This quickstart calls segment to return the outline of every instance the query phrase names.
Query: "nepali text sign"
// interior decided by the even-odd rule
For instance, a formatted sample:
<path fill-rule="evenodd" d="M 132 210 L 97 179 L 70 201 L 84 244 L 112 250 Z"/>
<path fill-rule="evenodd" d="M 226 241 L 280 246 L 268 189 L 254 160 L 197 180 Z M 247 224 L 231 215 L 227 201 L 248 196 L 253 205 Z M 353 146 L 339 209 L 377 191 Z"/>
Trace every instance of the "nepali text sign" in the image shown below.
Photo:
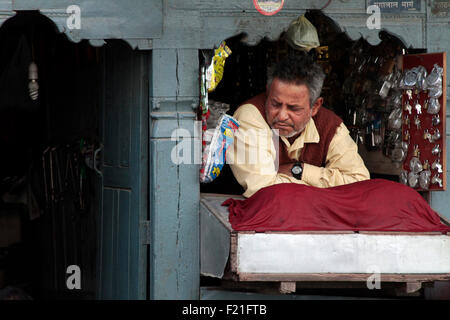
<path fill-rule="evenodd" d="M 395 1 L 373 0 L 367 0 L 367 6 L 370 6 L 375 5 L 379 7 L 381 12 L 388 13 L 412 12 L 416 12 L 420 11 L 420 5 L 421 1 L 419 0 L 401 1 Z"/>
<path fill-rule="evenodd" d="M 431 13 L 433 16 L 440 17 L 446 17 L 449 15 L 450 11 L 450 0 L 435 0 L 432 2 L 431 9 Z"/>

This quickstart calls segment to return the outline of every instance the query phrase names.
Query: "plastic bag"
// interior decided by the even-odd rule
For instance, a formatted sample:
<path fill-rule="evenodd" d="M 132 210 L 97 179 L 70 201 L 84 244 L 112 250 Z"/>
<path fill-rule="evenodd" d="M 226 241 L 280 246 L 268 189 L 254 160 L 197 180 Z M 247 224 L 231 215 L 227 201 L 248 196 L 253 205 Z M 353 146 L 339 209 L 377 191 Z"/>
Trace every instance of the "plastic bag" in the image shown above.
<path fill-rule="evenodd" d="M 291 46 L 297 49 L 308 51 L 313 48 L 316 48 L 320 46 L 320 44 L 316 28 L 314 26 L 303 14 L 298 19 L 294 20 L 290 25 L 286 33 L 286 39 Z"/>
<path fill-rule="evenodd" d="M 218 48 L 214 52 L 214 56 L 211 64 L 208 68 L 206 72 L 207 88 L 209 93 L 210 92 L 214 91 L 221 80 L 222 80 L 224 71 L 225 61 L 228 56 L 232 53 L 231 49 L 227 46 L 225 42 L 222 42 Z"/>
<path fill-rule="evenodd" d="M 200 182 L 205 183 L 211 182 L 218 177 L 225 163 L 226 150 L 232 145 L 234 138 L 234 132 L 239 128 L 239 122 L 231 116 L 224 114 L 220 119 L 218 124 L 213 133 L 211 139 L 207 139 L 211 136 L 211 130 L 208 130 L 205 134 L 206 140 L 211 142 L 206 147 L 203 154 L 202 163 L 202 167 L 200 171 Z"/>

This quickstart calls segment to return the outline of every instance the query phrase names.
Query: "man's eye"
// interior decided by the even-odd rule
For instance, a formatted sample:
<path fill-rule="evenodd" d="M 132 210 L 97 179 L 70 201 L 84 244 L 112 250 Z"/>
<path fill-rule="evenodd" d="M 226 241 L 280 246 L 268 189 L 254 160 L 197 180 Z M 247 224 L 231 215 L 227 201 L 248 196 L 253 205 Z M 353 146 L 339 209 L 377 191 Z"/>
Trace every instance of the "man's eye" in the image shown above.
<path fill-rule="evenodd" d="M 281 105 L 281 103 L 274 102 L 272 103 L 273 107 L 280 107 Z"/>

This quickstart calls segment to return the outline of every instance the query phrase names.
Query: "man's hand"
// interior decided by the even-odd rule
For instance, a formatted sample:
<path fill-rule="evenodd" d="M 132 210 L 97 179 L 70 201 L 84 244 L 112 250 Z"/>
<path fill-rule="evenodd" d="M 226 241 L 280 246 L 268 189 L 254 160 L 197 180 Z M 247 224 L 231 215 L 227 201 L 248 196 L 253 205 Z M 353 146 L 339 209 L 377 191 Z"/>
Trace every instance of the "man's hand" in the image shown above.
<path fill-rule="evenodd" d="M 291 162 L 293 163 L 288 163 L 281 165 L 279 165 L 278 173 L 284 174 L 290 177 L 293 177 L 293 175 L 291 171 L 292 168 L 295 163 L 296 162 Z M 304 165 L 302 162 L 301 165 L 302 169 L 304 169 Z"/>

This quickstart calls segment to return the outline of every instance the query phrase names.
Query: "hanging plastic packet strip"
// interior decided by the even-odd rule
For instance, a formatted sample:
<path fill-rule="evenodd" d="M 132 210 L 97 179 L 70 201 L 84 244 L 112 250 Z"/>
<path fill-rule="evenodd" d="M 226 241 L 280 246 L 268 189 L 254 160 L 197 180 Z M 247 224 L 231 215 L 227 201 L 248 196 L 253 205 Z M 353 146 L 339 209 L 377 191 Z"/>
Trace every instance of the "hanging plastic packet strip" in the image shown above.
<path fill-rule="evenodd" d="M 200 182 L 205 183 L 211 182 L 218 177 L 225 163 L 226 158 L 225 158 L 227 149 L 232 145 L 235 131 L 239 128 L 239 122 L 231 116 L 225 114 L 220 118 L 217 126 L 214 131 L 210 144 L 206 146 L 203 154 L 202 165 L 200 172 Z"/>
<path fill-rule="evenodd" d="M 202 113 L 202 115 L 206 114 L 208 111 L 208 95 L 207 88 L 206 73 L 206 69 L 207 68 L 203 67 L 201 69 L 201 95 L 200 102 Z"/>
<path fill-rule="evenodd" d="M 211 64 L 208 68 L 206 75 L 206 79 L 208 84 L 207 86 L 208 92 L 214 91 L 221 80 L 222 80 L 224 71 L 225 61 L 228 56 L 233 52 L 231 50 L 223 41 L 220 46 L 215 51 L 213 59 Z"/>

